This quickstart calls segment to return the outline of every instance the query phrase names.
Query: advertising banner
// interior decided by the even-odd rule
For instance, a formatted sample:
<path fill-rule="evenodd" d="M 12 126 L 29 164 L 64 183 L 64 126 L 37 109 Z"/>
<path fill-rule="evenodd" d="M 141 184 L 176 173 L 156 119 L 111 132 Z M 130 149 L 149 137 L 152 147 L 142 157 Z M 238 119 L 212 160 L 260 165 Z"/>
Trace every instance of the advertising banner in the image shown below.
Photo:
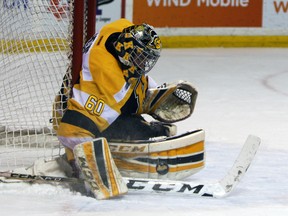
<path fill-rule="evenodd" d="M 264 5 L 263 12 L 264 10 L 263 22 L 263 26 L 264 28 L 275 29 L 284 29 L 288 30 L 288 0 L 265 0 Z"/>
<path fill-rule="evenodd" d="M 122 14 L 124 7 L 122 4 L 123 4 L 123 1 L 119 0 L 97 0 L 97 4 L 98 4 L 97 8 L 96 21 L 96 31 L 98 32 L 101 28 L 104 25 L 121 18 L 124 15 Z"/>
<path fill-rule="evenodd" d="M 263 4 L 263 0 L 143 0 L 139 1 L 134 1 L 133 6 L 133 22 L 137 23 L 145 21 L 145 22 L 150 23 L 156 27 L 262 27 Z"/>

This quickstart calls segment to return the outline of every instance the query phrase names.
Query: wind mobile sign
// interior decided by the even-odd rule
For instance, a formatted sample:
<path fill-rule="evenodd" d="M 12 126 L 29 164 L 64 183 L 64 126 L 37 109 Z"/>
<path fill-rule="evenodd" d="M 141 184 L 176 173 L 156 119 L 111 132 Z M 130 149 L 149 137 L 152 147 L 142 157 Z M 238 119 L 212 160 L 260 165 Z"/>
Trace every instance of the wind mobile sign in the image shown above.
<path fill-rule="evenodd" d="M 263 0 L 180 0 L 176 1 L 170 0 L 148 0 L 146 1 L 140 1 L 134 4 L 133 15 L 133 20 L 135 23 L 137 19 L 144 16 L 147 20 L 148 23 L 152 23 L 156 27 L 165 27 L 168 23 L 170 27 L 262 27 L 262 16 Z"/>
<path fill-rule="evenodd" d="M 262 27 L 266 25 L 265 22 L 274 26 L 274 23 L 283 22 L 283 18 L 287 19 L 288 7 L 288 1 L 282 0 L 212 0 L 144 0 L 142 1 L 134 1 L 133 8 L 133 22 L 137 23 L 145 20 L 145 22 L 150 23 L 156 27 Z M 280 14 L 282 17 L 280 20 Z"/>

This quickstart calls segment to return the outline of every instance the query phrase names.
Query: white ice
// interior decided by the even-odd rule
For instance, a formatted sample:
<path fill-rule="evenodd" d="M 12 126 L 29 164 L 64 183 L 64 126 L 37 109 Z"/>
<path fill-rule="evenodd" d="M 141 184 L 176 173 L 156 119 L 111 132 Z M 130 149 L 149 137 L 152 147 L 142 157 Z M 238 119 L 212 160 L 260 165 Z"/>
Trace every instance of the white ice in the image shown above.
<path fill-rule="evenodd" d="M 206 165 L 205 169 L 185 180 L 190 181 L 213 181 L 221 178 L 231 166 L 247 136 L 251 134 L 259 136 L 262 140 L 261 146 L 252 165 L 236 189 L 227 197 L 222 199 L 176 196 L 129 194 L 117 199 L 99 201 L 60 187 L 45 185 L 0 184 L 0 216 L 38 215 L 63 216 L 93 215 L 142 216 L 153 215 L 178 216 L 183 215 L 228 216 L 240 216 L 244 215 L 261 216 L 288 216 L 288 210 L 288 114 L 288 49 L 282 48 L 208 48 L 206 49 L 164 49 L 161 57 L 155 68 L 150 74 L 158 83 L 175 81 L 180 79 L 189 81 L 195 85 L 199 93 L 195 110 L 193 114 L 188 120 L 178 123 L 179 132 L 199 128 L 203 128 L 206 132 Z"/>

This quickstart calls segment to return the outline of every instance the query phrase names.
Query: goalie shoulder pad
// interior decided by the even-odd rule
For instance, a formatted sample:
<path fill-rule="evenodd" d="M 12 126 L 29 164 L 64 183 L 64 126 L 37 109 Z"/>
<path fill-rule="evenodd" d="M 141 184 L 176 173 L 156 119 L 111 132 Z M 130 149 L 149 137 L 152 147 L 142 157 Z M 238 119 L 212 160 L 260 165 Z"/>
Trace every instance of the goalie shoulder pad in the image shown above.
<path fill-rule="evenodd" d="M 177 81 L 179 82 L 168 84 L 164 84 L 156 88 L 148 89 L 147 92 L 146 97 L 144 101 L 143 106 L 144 113 L 150 114 L 151 116 L 160 121 L 165 122 L 171 123 L 183 120 L 189 117 L 193 113 L 198 93 L 196 89 L 192 85 L 192 84 L 186 81 Z"/>

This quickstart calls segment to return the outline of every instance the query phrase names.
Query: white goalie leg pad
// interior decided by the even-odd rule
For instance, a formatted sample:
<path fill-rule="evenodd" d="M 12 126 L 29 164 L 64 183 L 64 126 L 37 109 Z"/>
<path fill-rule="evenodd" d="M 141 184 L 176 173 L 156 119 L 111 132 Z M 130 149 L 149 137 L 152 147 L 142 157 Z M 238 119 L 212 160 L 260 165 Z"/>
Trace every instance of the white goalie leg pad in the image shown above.
<path fill-rule="evenodd" d="M 92 141 L 83 143 L 76 145 L 73 151 L 78 168 L 80 169 L 89 188 L 94 195 L 98 199 L 106 199 L 127 193 L 128 189 L 121 175 L 112 158 L 110 150 L 106 138 L 99 138 Z"/>
<path fill-rule="evenodd" d="M 201 129 L 191 131 L 171 137 L 167 137 L 153 140 L 146 140 L 113 142 L 109 142 L 110 149 L 116 164 L 123 177 L 141 178 L 158 179 L 181 180 L 198 172 L 205 167 L 205 132 Z"/>

